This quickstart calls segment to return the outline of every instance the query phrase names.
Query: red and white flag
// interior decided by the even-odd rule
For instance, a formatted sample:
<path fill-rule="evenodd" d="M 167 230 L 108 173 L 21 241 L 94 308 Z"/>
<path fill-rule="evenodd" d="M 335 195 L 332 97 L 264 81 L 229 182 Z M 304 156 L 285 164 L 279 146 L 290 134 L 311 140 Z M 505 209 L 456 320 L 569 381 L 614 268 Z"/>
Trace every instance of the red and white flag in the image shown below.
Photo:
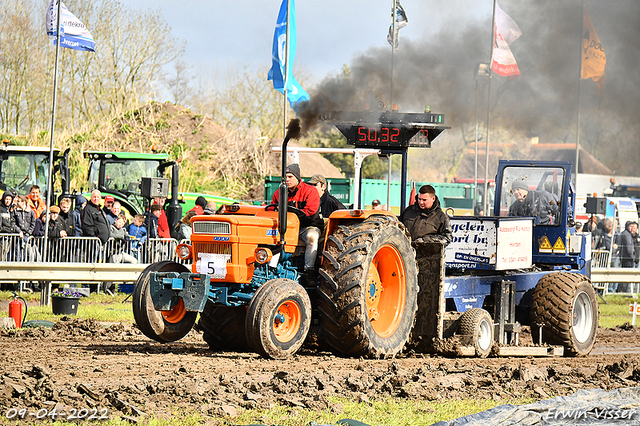
<path fill-rule="evenodd" d="M 501 76 L 516 76 L 520 74 L 515 58 L 509 46 L 513 42 L 523 34 L 514 20 L 502 10 L 496 2 L 495 13 L 495 38 L 492 52 L 491 67 L 492 71 Z"/>

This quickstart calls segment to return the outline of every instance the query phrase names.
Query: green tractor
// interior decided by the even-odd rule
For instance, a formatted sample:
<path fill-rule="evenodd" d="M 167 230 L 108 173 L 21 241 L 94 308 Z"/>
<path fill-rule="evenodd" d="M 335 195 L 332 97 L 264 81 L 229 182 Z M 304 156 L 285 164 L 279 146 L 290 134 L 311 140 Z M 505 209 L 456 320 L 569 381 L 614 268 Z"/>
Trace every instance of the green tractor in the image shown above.
<path fill-rule="evenodd" d="M 192 209 L 198 196 L 203 196 L 209 201 L 214 201 L 218 204 L 234 203 L 232 199 L 207 194 L 185 193 L 179 194 L 179 165 L 174 161 L 169 160 L 168 154 L 159 153 L 104 152 L 88 151 L 83 155 L 90 160 L 88 178 L 89 186 L 88 191 L 98 189 L 105 195 L 112 195 L 131 215 L 143 214 L 148 206 L 148 199 L 143 192 L 143 178 L 163 179 L 171 168 L 170 189 L 166 210 L 170 228 L 173 229 L 178 223 L 182 217 L 182 212 Z M 160 185 L 168 185 L 169 181 L 164 180 Z"/>

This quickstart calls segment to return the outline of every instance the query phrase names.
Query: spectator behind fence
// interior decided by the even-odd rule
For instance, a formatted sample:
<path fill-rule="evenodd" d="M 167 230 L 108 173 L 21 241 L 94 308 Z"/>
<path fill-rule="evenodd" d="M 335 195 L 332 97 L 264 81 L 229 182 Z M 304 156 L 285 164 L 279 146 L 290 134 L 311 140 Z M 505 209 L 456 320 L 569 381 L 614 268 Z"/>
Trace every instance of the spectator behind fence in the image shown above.
<path fill-rule="evenodd" d="M 147 230 L 144 225 L 145 217 L 144 215 L 138 214 L 133 219 L 133 223 L 129 226 L 128 231 L 131 239 L 133 240 L 132 245 L 133 249 L 140 249 L 141 245 L 145 243 L 147 239 Z"/>
<path fill-rule="evenodd" d="M 180 222 L 176 228 L 177 232 L 177 241 L 185 240 L 189 240 L 191 236 L 192 232 L 191 219 L 192 217 L 196 216 L 196 212 L 192 210 L 187 212 Z"/>
<path fill-rule="evenodd" d="M 162 212 L 162 207 L 158 204 L 153 204 L 150 209 L 150 214 L 147 223 L 149 228 L 148 233 L 149 238 L 159 238 L 159 220 L 161 216 Z"/>
<path fill-rule="evenodd" d="M 620 253 L 621 267 L 626 268 L 630 268 L 634 267 L 636 257 L 635 248 L 635 240 L 637 236 L 638 227 L 637 222 L 627 221 L 625 225 L 625 230 L 620 235 L 620 240 L 619 247 Z"/>
<path fill-rule="evenodd" d="M 138 263 L 138 260 L 130 254 L 126 252 L 128 241 L 130 240 L 129 235 L 124 227 L 126 222 L 126 216 L 122 214 L 115 219 L 114 224 L 110 226 L 110 234 L 114 241 L 113 250 L 111 257 L 111 262 L 116 263 Z"/>
<path fill-rule="evenodd" d="M 216 202 L 214 201 L 209 201 L 203 211 L 203 214 L 206 215 L 214 215 L 216 212 Z"/>
<path fill-rule="evenodd" d="M 73 222 L 70 216 L 71 212 L 71 199 L 67 198 L 60 199 L 59 208 L 60 206 L 59 220 L 61 220 L 64 226 L 64 229 L 68 237 L 69 236 L 74 236 L 75 234 L 73 226 Z"/>
<path fill-rule="evenodd" d="M 104 211 L 100 208 L 101 194 L 99 190 L 94 190 L 91 194 L 91 199 L 87 202 L 86 206 L 82 211 L 81 217 L 83 230 L 83 235 L 89 237 L 98 237 L 103 245 L 110 238 L 110 228 Z"/>
<path fill-rule="evenodd" d="M 583 231 L 581 232 L 593 232 L 597 227 L 598 221 L 598 217 L 594 215 L 591 215 L 587 222 L 583 225 Z"/>
<path fill-rule="evenodd" d="M 198 196 L 195 202 L 195 206 L 191 209 L 188 212 L 193 211 L 198 215 L 202 215 L 204 214 L 204 210 L 207 206 L 208 205 L 207 200 L 202 196 Z"/>
<path fill-rule="evenodd" d="M 15 196 L 12 191 L 7 190 L 4 193 L 0 202 L 0 234 L 10 234 L 17 233 L 15 222 L 13 217 L 14 203 Z"/>
<path fill-rule="evenodd" d="M 34 212 L 36 217 L 40 217 L 44 211 L 46 211 L 47 207 L 46 203 L 41 197 L 41 191 L 39 185 L 32 185 L 29 193 L 27 201 L 28 205 Z"/>
<path fill-rule="evenodd" d="M 75 201 L 75 206 L 74 210 L 70 214 L 70 221 L 72 222 L 73 230 L 73 235 L 77 237 L 83 236 L 83 230 L 81 216 L 82 218 L 82 212 L 87 203 L 87 199 L 81 195 L 77 195 Z"/>
<path fill-rule="evenodd" d="M 67 236 L 63 221 L 59 218 L 60 208 L 57 206 L 51 206 L 48 212 L 43 212 L 40 218 L 36 219 L 36 222 L 32 236 L 41 237 L 45 236 L 45 225 L 49 228 L 47 232 L 49 238 L 62 238 Z"/>
<path fill-rule="evenodd" d="M 168 219 L 165 212 L 164 208 L 166 199 L 161 197 L 154 198 L 154 204 L 160 205 L 160 215 L 158 218 L 158 228 L 157 226 L 158 233 L 158 237 L 154 238 L 171 238 L 171 233 L 169 228 Z"/>
<path fill-rule="evenodd" d="M 20 234 L 20 238 L 26 239 L 32 235 L 35 227 L 36 220 L 34 211 L 28 207 L 28 196 L 18 196 L 16 200 L 16 206 L 13 212 L 13 216 L 16 226 L 16 230 Z"/>
<path fill-rule="evenodd" d="M 104 205 L 102 209 L 105 214 L 105 216 L 108 216 L 113 205 L 115 201 L 114 197 L 110 195 L 107 195 L 104 200 Z"/>
<path fill-rule="evenodd" d="M 121 205 L 119 201 L 114 201 L 110 209 L 106 215 L 106 217 L 110 225 L 113 225 L 122 212 L 121 209 Z M 126 216 L 125 218 L 125 224 L 126 222 Z"/>

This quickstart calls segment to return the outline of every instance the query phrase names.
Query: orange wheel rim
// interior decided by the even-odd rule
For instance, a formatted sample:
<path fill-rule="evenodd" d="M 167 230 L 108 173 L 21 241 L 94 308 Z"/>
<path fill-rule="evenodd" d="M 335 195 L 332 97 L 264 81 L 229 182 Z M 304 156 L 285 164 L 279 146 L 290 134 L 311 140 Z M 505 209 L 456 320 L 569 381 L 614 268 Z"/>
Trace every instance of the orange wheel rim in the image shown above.
<path fill-rule="evenodd" d="M 394 246 L 385 245 L 379 249 L 370 265 L 366 283 L 365 295 L 367 313 L 371 326 L 378 335 L 384 338 L 392 336 L 400 324 L 403 317 L 406 299 L 406 276 L 403 262 L 399 252 Z"/>
<path fill-rule="evenodd" d="M 177 323 L 181 321 L 185 317 L 186 313 L 186 309 L 184 305 L 183 299 L 180 299 L 178 303 L 174 305 L 173 309 L 166 311 L 161 311 L 163 317 L 167 322 L 172 323 Z"/>
<path fill-rule="evenodd" d="M 301 310 L 298 304 L 291 300 L 286 300 L 277 308 L 273 323 L 273 332 L 278 341 L 285 343 L 293 339 L 297 334 L 301 326 L 302 320 Z"/>

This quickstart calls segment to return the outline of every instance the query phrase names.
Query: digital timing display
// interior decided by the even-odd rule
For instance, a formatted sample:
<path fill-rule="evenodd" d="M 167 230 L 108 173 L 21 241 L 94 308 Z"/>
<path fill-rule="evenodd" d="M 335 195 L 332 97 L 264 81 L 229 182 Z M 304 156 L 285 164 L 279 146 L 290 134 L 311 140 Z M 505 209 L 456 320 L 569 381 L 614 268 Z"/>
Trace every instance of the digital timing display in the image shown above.
<path fill-rule="evenodd" d="M 363 143 L 393 143 L 400 144 L 401 140 L 400 135 L 402 129 L 395 127 L 385 127 L 387 126 L 378 127 L 358 126 L 356 129 L 355 140 L 356 144 Z"/>

